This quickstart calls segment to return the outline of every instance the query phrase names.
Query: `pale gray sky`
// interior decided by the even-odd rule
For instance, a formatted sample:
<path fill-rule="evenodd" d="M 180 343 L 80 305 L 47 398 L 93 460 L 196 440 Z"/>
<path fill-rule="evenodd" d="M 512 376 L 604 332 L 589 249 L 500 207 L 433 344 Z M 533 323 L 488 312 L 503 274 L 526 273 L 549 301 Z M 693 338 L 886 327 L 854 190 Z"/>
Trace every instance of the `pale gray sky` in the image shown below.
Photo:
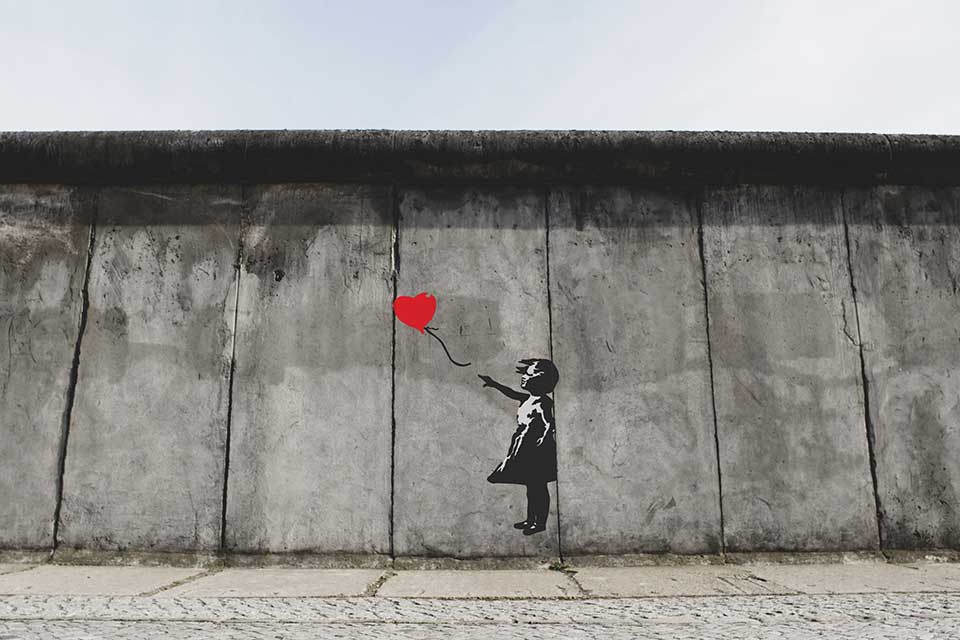
<path fill-rule="evenodd" d="M 771 0 L 626 2 L 597 0 L 579 2 L 502 0 L 413 2 L 352 0 L 343 2 L 158 0 L 146 1 L 0 0 L 0 130 L 323 128 L 532 129 L 688 129 L 960 133 L 960 2 L 946 0 L 868 1 Z"/>

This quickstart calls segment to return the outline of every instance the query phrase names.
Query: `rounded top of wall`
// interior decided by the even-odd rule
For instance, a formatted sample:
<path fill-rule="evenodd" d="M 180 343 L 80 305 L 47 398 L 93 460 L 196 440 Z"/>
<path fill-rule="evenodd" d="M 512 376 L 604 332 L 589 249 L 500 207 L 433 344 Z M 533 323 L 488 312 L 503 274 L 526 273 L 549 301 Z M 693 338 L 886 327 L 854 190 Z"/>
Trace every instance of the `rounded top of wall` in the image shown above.
<path fill-rule="evenodd" d="M 374 130 L 236 131 L 56 132 L 0 132 L 0 183 L 126 184 L 161 183 L 233 183 L 250 184 L 327 181 L 421 183 L 594 183 L 617 184 L 650 183 L 701 184 L 960 184 L 960 136 L 811 133 L 632 131 L 408 131 Z"/>

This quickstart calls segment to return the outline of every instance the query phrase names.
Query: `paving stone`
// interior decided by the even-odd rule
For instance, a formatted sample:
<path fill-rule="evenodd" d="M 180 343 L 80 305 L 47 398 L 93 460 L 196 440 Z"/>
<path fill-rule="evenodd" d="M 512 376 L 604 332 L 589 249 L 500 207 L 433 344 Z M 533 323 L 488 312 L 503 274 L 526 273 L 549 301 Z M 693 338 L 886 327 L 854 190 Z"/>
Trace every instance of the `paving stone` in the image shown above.
<path fill-rule="evenodd" d="M 96 595 L 133 595 L 150 592 L 196 574 L 202 570 L 164 567 L 124 567 L 58 566 L 41 566 L 26 572 L 10 573 L 0 576 L 0 595 L 23 594 Z"/>
<path fill-rule="evenodd" d="M 229 569 L 201 578 L 162 592 L 161 596 L 204 597 L 311 597 L 360 596 L 384 574 L 381 570 L 340 570 L 272 568 L 268 569 Z"/>
<path fill-rule="evenodd" d="M 563 573 L 545 570 L 529 571 L 510 570 L 460 571 L 433 570 L 429 571 L 404 571 L 388 579 L 378 591 L 378 595 L 385 597 L 484 598 L 502 597 L 521 598 L 543 598 L 579 595 L 579 590 Z"/>
<path fill-rule="evenodd" d="M 576 570 L 575 579 L 589 595 L 603 597 L 699 596 L 709 595 L 760 594 L 770 593 L 775 590 L 768 587 L 765 582 L 756 579 L 745 569 L 722 566 L 691 566 L 685 567 L 584 568 Z"/>
<path fill-rule="evenodd" d="M 900 592 L 929 592 L 957 590 L 960 583 L 952 587 L 944 583 L 946 575 L 940 576 L 911 567 L 882 564 L 852 564 L 848 565 L 759 565 L 748 567 L 753 575 L 786 588 L 809 594 Z"/>
<path fill-rule="evenodd" d="M 791 638 L 952 638 L 960 629 L 960 594 L 862 594 L 858 595 L 731 596 L 580 600 L 459 600 L 359 598 L 148 598 L 59 596 L 16 596 L 0 599 L 0 638 L 49 638 L 59 640 L 102 638 L 317 638 L 498 638 L 613 638 Z"/>

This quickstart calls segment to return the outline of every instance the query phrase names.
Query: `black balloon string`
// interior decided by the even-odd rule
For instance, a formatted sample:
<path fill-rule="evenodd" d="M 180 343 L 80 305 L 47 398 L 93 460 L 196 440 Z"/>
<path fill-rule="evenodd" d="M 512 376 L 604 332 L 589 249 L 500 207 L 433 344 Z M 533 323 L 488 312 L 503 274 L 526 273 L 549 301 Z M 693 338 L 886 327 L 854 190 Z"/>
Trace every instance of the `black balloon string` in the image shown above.
<path fill-rule="evenodd" d="M 437 329 L 433 327 L 424 327 L 425 331 L 433 337 L 439 342 L 448 358 L 453 364 L 459 367 L 467 367 L 471 365 L 471 362 L 463 363 L 459 362 L 453 359 L 449 351 L 441 338 L 433 332 Z"/>

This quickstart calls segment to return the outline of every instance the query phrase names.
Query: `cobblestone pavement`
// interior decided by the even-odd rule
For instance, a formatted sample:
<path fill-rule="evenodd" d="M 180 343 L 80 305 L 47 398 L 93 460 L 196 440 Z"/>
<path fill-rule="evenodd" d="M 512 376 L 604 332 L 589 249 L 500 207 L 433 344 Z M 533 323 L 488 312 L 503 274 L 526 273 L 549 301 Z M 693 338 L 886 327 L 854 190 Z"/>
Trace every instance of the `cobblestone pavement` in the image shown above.
<path fill-rule="evenodd" d="M 876 594 L 811 596 L 726 596 L 628 599 L 465 600 L 367 598 L 193 598 L 71 596 L 13 596 L 0 598 L 0 640 L 26 639 L 89 640 L 99 638 L 141 639 L 166 638 L 256 639 L 267 638 L 469 638 L 473 639 L 552 638 L 600 638 L 616 640 L 623 638 L 858 638 L 960 638 L 960 594 Z"/>

